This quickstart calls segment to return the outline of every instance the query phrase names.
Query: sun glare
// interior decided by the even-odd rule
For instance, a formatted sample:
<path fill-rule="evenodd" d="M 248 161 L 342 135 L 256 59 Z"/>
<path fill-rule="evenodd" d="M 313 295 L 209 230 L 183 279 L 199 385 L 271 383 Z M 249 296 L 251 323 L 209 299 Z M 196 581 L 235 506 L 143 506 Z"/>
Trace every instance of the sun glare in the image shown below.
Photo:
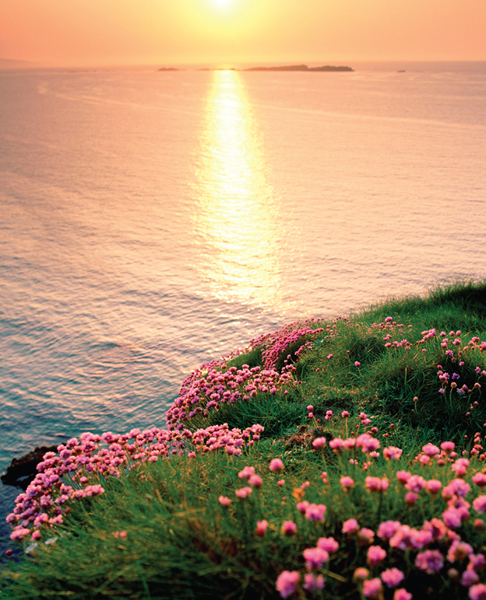
<path fill-rule="evenodd" d="M 234 2 L 234 0 L 212 0 L 214 5 L 219 8 L 229 8 Z"/>

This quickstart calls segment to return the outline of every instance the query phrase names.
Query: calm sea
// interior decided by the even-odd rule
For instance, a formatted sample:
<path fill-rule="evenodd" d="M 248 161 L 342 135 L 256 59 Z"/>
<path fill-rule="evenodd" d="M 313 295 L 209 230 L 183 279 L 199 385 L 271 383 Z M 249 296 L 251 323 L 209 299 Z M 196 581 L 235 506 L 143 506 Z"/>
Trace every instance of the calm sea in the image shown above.
<path fill-rule="evenodd" d="M 345 315 L 391 295 L 423 292 L 429 285 L 459 277 L 486 277 L 486 63 L 352 64 L 354 73 L 194 71 L 158 72 L 154 69 L 79 71 L 54 70 L 0 71 L 0 472 L 13 458 L 40 444 L 59 443 L 86 430 L 124 432 L 134 426 L 164 425 L 164 415 L 185 376 L 201 363 L 245 344 L 257 335 L 300 317 Z M 0 510 L 9 511 L 17 490 L 1 488 Z"/>

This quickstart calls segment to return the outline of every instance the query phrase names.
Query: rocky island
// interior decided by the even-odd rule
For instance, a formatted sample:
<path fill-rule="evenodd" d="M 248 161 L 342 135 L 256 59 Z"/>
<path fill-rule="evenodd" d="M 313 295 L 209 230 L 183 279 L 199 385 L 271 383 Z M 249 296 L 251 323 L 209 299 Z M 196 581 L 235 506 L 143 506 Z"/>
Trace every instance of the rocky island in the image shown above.
<path fill-rule="evenodd" d="M 328 65 L 316 67 L 309 67 L 304 64 L 299 65 L 274 66 L 268 67 L 254 67 L 241 70 L 246 71 L 294 71 L 317 72 L 352 72 L 355 70 L 348 66 L 334 66 Z"/>

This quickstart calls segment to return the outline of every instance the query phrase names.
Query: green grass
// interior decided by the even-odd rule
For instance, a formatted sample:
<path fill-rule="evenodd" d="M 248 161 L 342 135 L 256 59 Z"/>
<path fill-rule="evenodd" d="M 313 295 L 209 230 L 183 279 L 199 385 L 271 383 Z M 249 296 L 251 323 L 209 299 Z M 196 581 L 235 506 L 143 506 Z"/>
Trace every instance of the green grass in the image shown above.
<path fill-rule="evenodd" d="M 486 420 L 486 378 L 475 372 L 476 366 L 486 370 L 486 351 L 471 347 L 461 355 L 462 366 L 448 358 L 437 337 L 417 345 L 424 331 L 435 328 L 438 333 L 462 330 L 460 350 L 475 336 L 486 342 L 486 283 L 463 282 L 432 291 L 427 297 L 391 300 L 351 318 L 319 323 L 325 330 L 313 338 L 313 347 L 303 352 L 295 363 L 294 380 L 273 394 L 260 392 L 250 400 L 221 405 L 184 421 L 190 430 L 224 423 L 243 429 L 257 422 L 266 427 L 261 440 L 235 457 L 220 451 L 160 459 L 123 473 L 119 478 L 92 476 L 90 483 L 100 482 L 105 491 L 102 495 L 72 502 L 62 525 L 52 532 L 44 530 L 42 540 L 55 536 L 55 543 L 41 543 L 18 563 L 3 562 L 0 581 L 0 597 L 11 600 L 60 598 L 85 599 L 280 599 L 275 582 L 283 570 L 300 572 L 302 582 L 291 598 L 361 599 L 363 588 L 352 578 L 356 567 L 367 567 L 373 579 L 386 568 L 396 567 L 406 575 L 401 586 L 418 598 L 468 598 L 468 591 L 448 569 L 453 568 L 461 578 L 468 561 L 447 562 L 438 574 L 426 574 L 414 565 L 419 550 L 401 551 L 375 536 L 374 544 L 387 550 L 387 557 L 381 566 L 367 566 L 367 546 L 341 532 L 343 522 L 351 518 L 375 532 L 382 521 L 395 520 L 419 529 L 432 518 L 441 519 L 448 499 L 421 491 L 415 504 L 409 507 L 404 500 L 406 491 L 395 476 L 400 469 L 448 484 L 455 476 L 448 463 L 414 461 L 425 444 L 453 440 L 471 461 L 464 479 L 473 489 L 467 498 L 469 504 L 481 493 L 470 477 L 482 470 L 486 456 L 483 449 L 470 455 L 473 445 L 483 446 Z M 302 551 L 315 546 L 319 538 L 333 536 L 340 547 L 318 571 L 326 580 L 324 591 L 310 592 L 301 588 L 306 569 Z M 375 458 L 356 449 L 335 453 L 328 447 L 331 439 L 355 437 L 367 430 L 381 443 L 380 455 Z M 469 507 L 470 517 L 453 530 L 477 552 L 486 553 L 486 534 L 480 528 L 484 518 Z M 448 384 L 440 395 L 437 364 L 449 373 L 456 372 L 472 392 L 459 396 Z M 237 498 L 235 491 L 249 484 L 237 475 L 246 466 L 252 466 L 264 482 L 245 499 Z M 232 358 L 221 370 L 262 365 L 262 349 L 256 348 Z M 298 500 L 327 506 L 324 522 L 310 521 L 297 509 Z M 366 476 L 387 477 L 390 487 L 380 494 L 365 490 Z M 403 449 L 400 460 L 384 460 L 382 449 L 387 445 Z M 446 554 L 452 540 L 435 540 L 425 547 Z M 386 348 L 383 338 L 390 332 L 392 341 L 409 340 L 410 347 Z M 268 470 L 271 458 L 280 458 L 286 467 L 281 475 Z M 294 521 L 298 530 L 292 536 L 282 534 L 283 521 Z M 339 479 L 346 474 L 356 482 L 348 492 L 343 489 Z M 255 534 L 257 521 L 269 521 L 264 537 Z M 328 444 L 318 451 L 311 444 L 316 437 L 326 437 Z M 380 328 L 387 317 L 404 327 Z M 394 591 L 386 587 L 380 599 L 392 600 Z M 358 415 L 366 412 L 371 422 L 364 426 Z M 220 504 L 220 496 L 231 498 L 230 506 Z M 308 416 L 307 405 L 313 405 L 313 417 Z M 486 583 L 484 572 L 479 573 L 480 582 Z M 340 417 L 341 411 L 349 411 L 350 417 Z M 331 419 L 324 418 L 330 409 L 334 413 Z M 327 484 L 320 476 L 327 471 Z"/>

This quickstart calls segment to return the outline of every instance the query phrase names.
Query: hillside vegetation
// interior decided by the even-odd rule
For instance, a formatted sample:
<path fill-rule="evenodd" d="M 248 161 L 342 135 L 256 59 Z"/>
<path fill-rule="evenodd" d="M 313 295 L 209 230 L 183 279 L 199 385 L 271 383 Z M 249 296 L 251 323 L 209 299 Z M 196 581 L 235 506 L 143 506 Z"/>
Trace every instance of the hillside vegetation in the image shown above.
<path fill-rule="evenodd" d="M 427 296 L 393 300 L 351 317 L 295 323 L 251 341 L 247 348 L 201 366 L 183 382 L 180 393 L 167 415 L 167 429 L 100 434 L 86 433 L 45 456 L 38 474 L 7 519 L 13 527 L 12 546 L 21 544 L 25 555 L 19 563 L 7 560 L 2 566 L 0 597 L 11 599 L 240 599 L 303 598 L 395 600 L 457 598 L 486 600 L 486 495 L 482 492 L 486 482 L 486 282 L 465 282 L 434 290 Z"/>

